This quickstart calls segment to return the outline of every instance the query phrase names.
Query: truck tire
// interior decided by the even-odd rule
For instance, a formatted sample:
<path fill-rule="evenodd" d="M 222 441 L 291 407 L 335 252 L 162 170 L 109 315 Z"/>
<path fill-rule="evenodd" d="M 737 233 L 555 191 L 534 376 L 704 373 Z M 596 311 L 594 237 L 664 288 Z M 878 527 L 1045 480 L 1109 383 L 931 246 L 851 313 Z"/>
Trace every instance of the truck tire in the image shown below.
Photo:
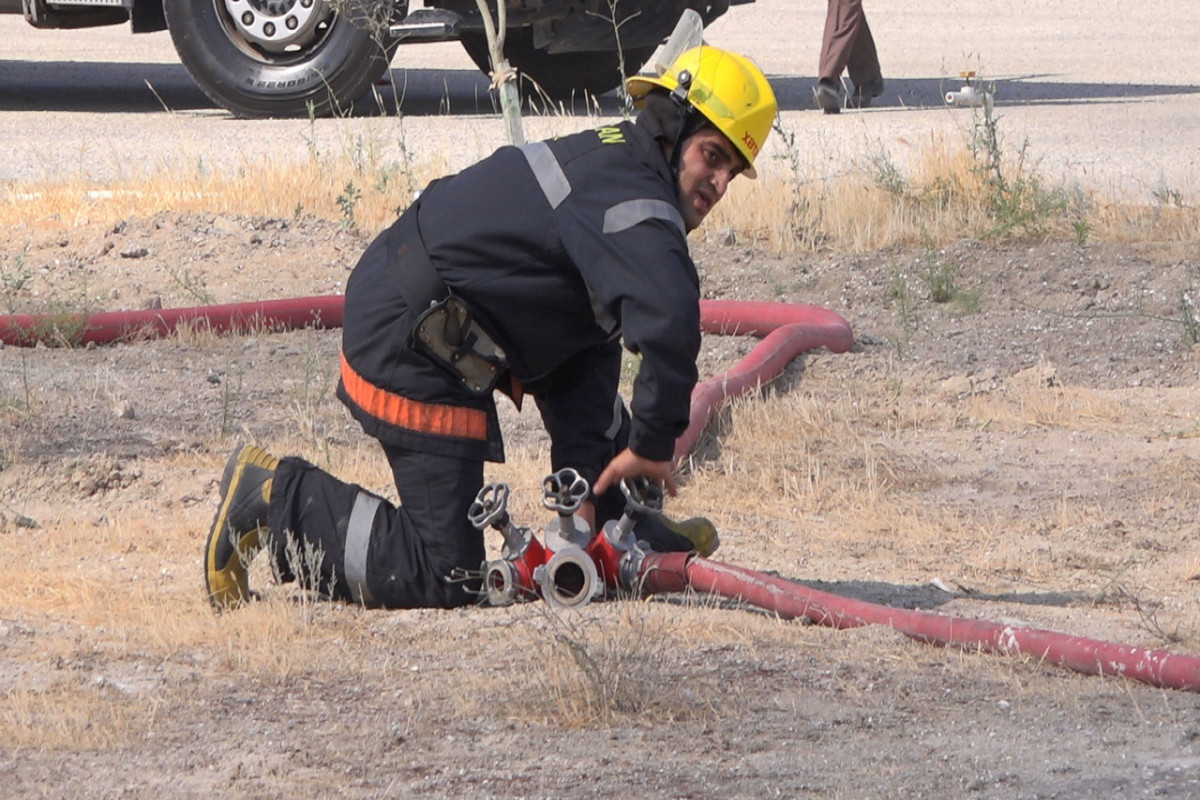
<path fill-rule="evenodd" d="M 269 117 L 324 116 L 347 112 L 387 70 L 396 47 L 385 35 L 393 4 L 358 0 L 337 0 L 337 12 L 330 0 L 162 0 L 167 25 L 180 59 L 198 86 L 216 103 L 240 117 Z"/>
<path fill-rule="evenodd" d="M 625 78 L 635 74 L 654 52 L 655 47 L 629 48 L 624 51 L 624 64 L 620 60 L 620 55 L 615 50 L 570 52 L 550 54 L 544 50 L 533 47 L 531 28 L 509 29 L 506 34 L 505 53 L 510 65 L 521 74 L 520 89 L 523 95 L 538 96 L 543 91 L 551 100 L 566 100 L 582 98 L 586 94 L 599 95 L 620 85 Z M 481 33 L 463 31 L 460 42 L 476 66 L 487 75 L 491 70 L 486 37 Z"/>

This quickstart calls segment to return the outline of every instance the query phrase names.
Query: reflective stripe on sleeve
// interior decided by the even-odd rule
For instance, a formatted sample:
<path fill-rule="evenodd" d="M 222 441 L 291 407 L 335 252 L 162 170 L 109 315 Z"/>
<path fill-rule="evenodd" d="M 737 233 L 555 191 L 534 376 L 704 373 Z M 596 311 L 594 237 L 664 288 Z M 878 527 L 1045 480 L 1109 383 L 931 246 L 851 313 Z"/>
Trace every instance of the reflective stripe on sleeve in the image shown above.
<path fill-rule="evenodd" d="M 441 404 L 419 402 L 388 391 L 372 384 L 356 372 L 350 365 L 343 354 L 341 358 L 341 378 L 347 394 L 357 405 L 372 416 L 384 422 L 414 431 L 483 441 L 487 441 L 487 415 L 485 410 Z"/>
<path fill-rule="evenodd" d="M 606 234 L 620 232 L 649 219 L 661 219 L 673 224 L 686 236 L 685 224 L 677 208 L 662 200 L 647 198 L 622 201 L 606 210 L 602 231 Z"/>
<path fill-rule="evenodd" d="M 520 147 L 542 190 L 552 209 L 559 206 L 571 192 L 571 186 L 560 165 L 547 144 L 542 141 L 524 145 Z"/>
<path fill-rule="evenodd" d="M 604 307 L 594 295 L 589 292 L 590 302 L 594 318 L 598 326 L 604 331 L 611 336 L 618 330 L 619 326 L 618 322 Z"/>
<path fill-rule="evenodd" d="M 380 498 L 361 491 L 356 497 L 351 512 L 346 532 L 344 564 L 345 577 L 354 601 L 363 604 L 372 604 L 374 599 L 367 585 L 366 576 L 366 568 L 370 539 L 377 510 L 381 502 Z"/>
<path fill-rule="evenodd" d="M 605 437 L 611 441 L 615 438 L 620 430 L 623 419 L 623 400 L 619 394 L 615 397 L 614 408 L 614 417 L 610 426 L 605 432 Z"/>

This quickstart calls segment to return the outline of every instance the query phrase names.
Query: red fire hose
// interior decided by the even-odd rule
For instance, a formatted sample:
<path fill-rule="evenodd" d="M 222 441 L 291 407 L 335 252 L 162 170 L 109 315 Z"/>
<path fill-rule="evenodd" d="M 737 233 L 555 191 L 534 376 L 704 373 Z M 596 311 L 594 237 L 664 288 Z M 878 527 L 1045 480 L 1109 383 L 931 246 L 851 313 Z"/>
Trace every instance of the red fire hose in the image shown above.
<path fill-rule="evenodd" d="M 1007 654 L 1027 654 L 1085 674 L 1123 676 L 1163 688 L 1200 691 L 1200 657 L 1133 647 L 1052 632 L 889 607 L 823 593 L 773 576 L 682 553 L 647 553 L 636 572 L 636 582 L 644 592 L 681 592 L 689 589 L 742 601 L 784 616 L 839 628 L 873 624 L 888 625 L 917 640 Z M 709 419 L 727 398 L 744 393 L 774 378 L 797 354 L 824 346 L 835 353 L 849 350 L 854 340 L 849 326 L 837 313 L 813 306 L 727 301 L 701 301 L 702 325 L 706 333 L 764 335 L 764 341 L 731 371 L 698 385 L 693 394 L 689 427 L 677 443 L 676 459 L 691 451 Z M 111 312 L 82 315 L 30 315 L 0 316 L 0 342 L 27 347 L 37 342 L 106 343 L 137 337 L 168 334 L 182 324 L 202 323 L 214 331 L 341 326 L 343 296 L 334 295 L 286 300 L 166 310 Z"/>
<path fill-rule="evenodd" d="M 112 343 L 138 336 L 167 336 L 182 324 L 202 323 L 211 330 L 220 332 L 249 330 L 255 327 L 284 330 L 308 327 L 336 328 L 342 325 L 344 295 L 326 295 L 290 299 L 168 309 L 134 310 L 91 313 L 23 314 L 0 316 L 0 341 L 12 346 L 31 346 L 40 340 L 52 345 L 67 339 L 66 344 Z M 824 346 L 835 352 L 846 352 L 854 341 L 849 324 L 834 312 L 817 306 L 777 303 L 701 300 L 701 329 L 708 333 L 765 335 L 783 326 L 801 324 L 807 331 L 811 349 Z"/>
<path fill-rule="evenodd" d="M 912 638 L 935 644 L 977 648 L 984 651 L 1012 655 L 1025 654 L 1087 675 L 1122 676 L 1162 688 L 1200 692 L 1200 657 L 1135 647 L 1047 631 L 890 607 L 832 595 L 759 572 L 701 558 L 689 553 L 648 553 L 642 563 L 640 577 L 642 590 L 648 593 L 692 590 L 737 600 L 775 612 L 786 618 L 803 618 L 812 622 L 840 629 L 872 624 L 887 625 Z"/>
<path fill-rule="evenodd" d="M 689 426 L 676 442 L 674 457 L 676 461 L 692 451 L 705 427 L 727 398 L 741 395 L 776 377 L 792 360 L 802 353 L 824 347 L 836 353 L 846 352 L 853 344 L 852 332 L 846 321 L 834 312 L 815 306 L 777 303 L 746 303 L 731 301 L 702 301 L 702 330 L 709 333 L 732 334 L 749 333 L 766 337 L 749 355 L 727 372 L 699 384 L 692 392 Z"/>
<path fill-rule="evenodd" d="M 286 330 L 308 327 L 335 328 L 342 325 L 344 299 L 340 294 L 282 300 L 168 309 L 68 314 L 12 315 L 0 317 L 0 341 L 13 346 L 32 346 L 42 341 L 48 344 L 64 343 L 70 345 L 93 343 L 104 344 L 134 339 L 169 335 L 184 324 L 203 324 L 207 329 L 219 332 L 238 332 L 260 328 Z"/>

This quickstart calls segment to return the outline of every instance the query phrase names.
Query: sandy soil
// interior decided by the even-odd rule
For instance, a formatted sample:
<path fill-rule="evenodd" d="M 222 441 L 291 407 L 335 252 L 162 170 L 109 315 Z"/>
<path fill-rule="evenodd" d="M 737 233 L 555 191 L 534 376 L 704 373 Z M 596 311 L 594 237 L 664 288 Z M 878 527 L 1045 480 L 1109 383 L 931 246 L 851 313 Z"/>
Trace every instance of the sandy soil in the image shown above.
<path fill-rule="evenodd" d="M 201 550 L 225 453 L 241 439 L 301 452 L 381 492 L 390 492 L 382 461 L 330 398 L 337 332 L 185 337 L 86 349 L 5 347 L 0 353 L 4 442 L 0 489 L 0 538 L 9 560 L 0 626 L 0 686 L 9 699 L 0 759 L 9 797 L 395 797 L 1195 797 L 1199 696 L 1080 674 L 1034 660 L 935 648 L 878 626 L 835 632 L 712 601 L 603 602 L 559 618 L 538 603 L 509 609 L 391 612 L 287 601 L 214 618 L 202 597 Z M 696 242 L 708 296 L 816 303 L 842 312 L 856 331 L 852 353 L 804 355 L 763 399 L 729 417 L 685 476 L 679 511 L 712 514 L 724 531 L 719 560 L 768 571 L 843 596 L 1156 648 L 1200 653 L 1195 582 L 1200 575 L 1200 423 L 1195 402 L 1200 353 L 1182 323 L 1180 297 L 1200 292 L 1200 264 L 1160 247 L 956 243 L 943 251 L 779 258 L 741 245 Z M 335 292 L 366 241 L 333 223 L 166 215 L 0 242 L 7 277 L 19 261 L 31 279 L 8 299 L 30 311 L 79 291 L 121 307 L 192 305 L 202 290 L 215 302 Z M 539 480 L 537 420 L 506 414 L 522 472 L 494 472 L 501 480 Z M 701 370 L 709 376 L 738 360 L 755 342 L 712 337 Z M 792 485 L 860 484 L 822 509 Z M 933 303 L 924 274 L 954 273 L 958 300 Z M 737 481 L 759 458 L 777 475 L 755 495 Z"/>

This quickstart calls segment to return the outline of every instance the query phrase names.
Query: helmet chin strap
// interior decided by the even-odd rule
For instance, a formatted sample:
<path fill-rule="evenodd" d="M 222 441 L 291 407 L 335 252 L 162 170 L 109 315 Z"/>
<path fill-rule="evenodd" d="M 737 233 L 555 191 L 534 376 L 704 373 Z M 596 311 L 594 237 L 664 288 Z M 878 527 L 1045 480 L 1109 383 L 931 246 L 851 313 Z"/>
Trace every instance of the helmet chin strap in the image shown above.
<path fill-rule="evenodd" d="M 678 74 L 676 87 L 670 92 L 670 96 L 677 106 L 680 122 L 676 139 L 673 145 L 669 167 L 677 187 L 679 179 L 679 168 L 684 142 L 694 131 L 695 125 L 696 110 L 687 99 L 694 78 L 689 70 L 683 70 Z"/>

